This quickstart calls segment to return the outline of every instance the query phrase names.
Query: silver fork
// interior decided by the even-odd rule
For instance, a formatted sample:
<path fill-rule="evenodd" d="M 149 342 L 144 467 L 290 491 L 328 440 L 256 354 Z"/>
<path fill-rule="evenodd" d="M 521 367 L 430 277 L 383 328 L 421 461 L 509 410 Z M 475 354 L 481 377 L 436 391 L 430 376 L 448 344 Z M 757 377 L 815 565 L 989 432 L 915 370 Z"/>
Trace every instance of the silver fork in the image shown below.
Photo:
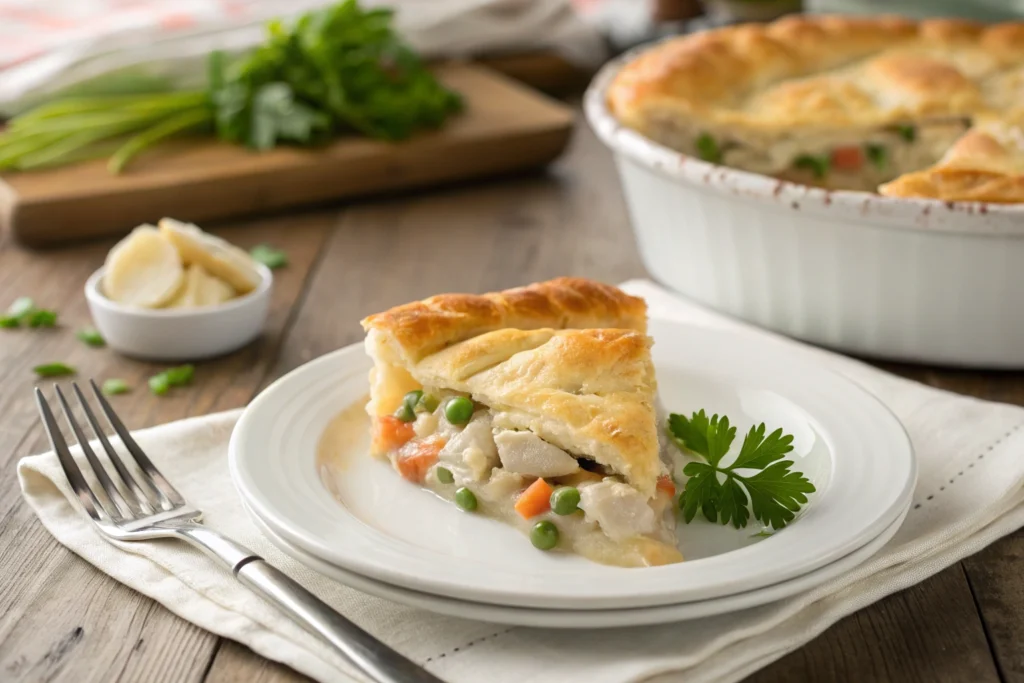
<path fill-rule="evenodd" d="M 187 541 L 221 563 L 240 581 L 280 609 L 295 622 L 333 647 L 357 667 L 379 683 L 444 683 L 436 677 L 370 635 L 248 549 L 201 524 L 201 511 L 189 505 L 184 498 L 163 476 L 137 444 L 92 380 L 91 388 L 107 420 L 138 467 L 140 475 L 138 481 L 125 465 L 100 426 L 85 396 L 75 382 L 72 387 L 87 421 L 113 466 L 112 473 L 100 462 L 75 418 L 71 408 L 59 386 L 53 385 L 61 408 L 93 474 L 102 489 L 102 495 L 89 483 L 70 451 L 44 395 L 37 386 L 35 393 L 38 407 L 52 446 L 75 494 L 90 518 L 106 537 L 122 541 L 141 541 L 158 538 L 174 538 Z M 116 477 L 122 486 L 116 485 L 112 477 Z"/>

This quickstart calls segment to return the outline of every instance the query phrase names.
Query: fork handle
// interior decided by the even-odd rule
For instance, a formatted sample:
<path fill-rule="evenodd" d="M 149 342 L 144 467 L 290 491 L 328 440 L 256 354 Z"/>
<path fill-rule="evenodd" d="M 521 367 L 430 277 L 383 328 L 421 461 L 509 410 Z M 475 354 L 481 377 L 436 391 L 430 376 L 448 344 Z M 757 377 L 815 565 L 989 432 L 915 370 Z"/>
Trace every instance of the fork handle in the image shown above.
<path fill-rule="evenodd" d="M 383 683 L 444 683 L 440 679 L 401 655 L 344 617 L 299 584 L 258 556 L 237 570 L 236 577 L 244 584 L 281 609 L 297 623 L 332 646 L 374 680 Z"/>
<path fill-rule="evenodd" d="M 378 683 L 445 683 L 438 678 L 389 647 L 343 616 L 298 583 L 249 550 L 211 529 L 198 525 L 176 529 L 185 539 L 227 566 L 239 581 L 276 606 L 300 626 L 323 640 Z"/>

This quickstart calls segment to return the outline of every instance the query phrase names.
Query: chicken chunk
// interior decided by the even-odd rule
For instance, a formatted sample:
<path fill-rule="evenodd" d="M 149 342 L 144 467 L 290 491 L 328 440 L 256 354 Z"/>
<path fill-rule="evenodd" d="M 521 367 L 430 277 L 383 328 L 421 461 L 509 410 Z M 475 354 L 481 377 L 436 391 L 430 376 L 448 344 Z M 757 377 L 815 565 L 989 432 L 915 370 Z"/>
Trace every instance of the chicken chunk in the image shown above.
<path fill-rule="evenodd" d="M 619 542 L 632 537 L 656 532 L 656 517 L 646 498 L 638 491 L 627 484 L 606 479 L 601 482 L 580 488 L 581 499 L 579 506 L 585 513 L 587 521 L 596 522 L 608 537 Z"/>
<path fill-rule="evenodd" d="M 508 471 L 524 475 L 539 477 L 555 477 L 570 474 L 580 469 L 577 460 L 563 450 L 545 441 L 533 433 L 528 431 L 499 430 L 494 436 L 498 454 L 503 467 Z"/>
<path fill-rule="evenodd" d="M 458 468 L 464 469 L 473 480 L 480 481 L 488 477 L 493 467 L 497 466 L 499 461 L 497 449 L 492 434 L 492 418 L 487 412 L 478 412 L 462 430 L 452 434 L 439 455 L 440 460 Z"/>

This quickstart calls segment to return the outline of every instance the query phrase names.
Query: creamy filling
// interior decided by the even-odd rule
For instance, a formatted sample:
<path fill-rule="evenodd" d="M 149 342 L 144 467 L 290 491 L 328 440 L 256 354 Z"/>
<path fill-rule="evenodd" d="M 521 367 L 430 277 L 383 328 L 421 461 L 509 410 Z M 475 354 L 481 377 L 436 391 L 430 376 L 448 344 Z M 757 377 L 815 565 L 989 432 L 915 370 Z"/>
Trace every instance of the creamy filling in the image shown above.
<path fill-rule="evenodd" d="M 674 533 L 674 487 L 666 477 L 654 497 L 648 498 L 618 476 L 580 454 L 571 454 L 525 429 L 507 429 L 496 425 L 493 411 L 476 403 L 470 419 L 464 424 L 454 424 L 446 418 L 446 404 L 458 394 L 427 389 L 425 394 L 437 398 L 436 408 L 420 407 L 413 420 L 400 424 L 392 417 L 377 418 L 379 435 L 381 425 L 401 434 L 384 438 L 382 450 L 400 475 L 423 486 L 446 499 L 460 503 L 456 492 L 463 488 L 470 490 L 476 504 L 475 511 L 501 520 L 529 535 L 538 522 L 547 521 L 557 528 L 558 542 L 554 549 L 574 552 L 600 563 L 622 566 L 651 566 L 681 561 Z M 557 514 L 542 496 L 527 508 L 518 505 L 528 488 L 540 479 L 550 488 L 575 487 L 579 493 L 578 510 L 569 514 Z"/>
<path fill-rule="evenodd" d="M 902 175 L 929 167 L 936 163 L 971 124 L 967 119 L 955 118 L 865 130 L 803 130 L 780 136 L 743 135 L 727 130 L 698 131 L 691 123 L 674 120 L 657 120 L 645 133 L 654 139 L 688 155 L 738 169 L 832 189 L 875 191 L 878 186 Z"/>

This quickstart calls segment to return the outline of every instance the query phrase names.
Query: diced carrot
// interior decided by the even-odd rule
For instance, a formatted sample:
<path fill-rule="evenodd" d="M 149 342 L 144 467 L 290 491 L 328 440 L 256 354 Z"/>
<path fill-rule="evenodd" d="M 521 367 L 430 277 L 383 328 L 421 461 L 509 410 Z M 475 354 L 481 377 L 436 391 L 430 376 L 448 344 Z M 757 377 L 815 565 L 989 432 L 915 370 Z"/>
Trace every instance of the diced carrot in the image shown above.
<path fill-rule="evenodd" d="M 520 494 L 514 506 L 516 511 L 525 519 L 529 519 L 546 511 L 550 508 L 550 497 L 554 489 L 542 478 L 535 481 Z"/>
<path fill-rule="evenodd" d="M 438 461 L 440 452 L 446 443 L 444 438 L 436 435 L 423 439 L 413 440 L 404 445 L 397 453 L 394 461 L 397 469 L 403 478 L 416 483 L 421 483 L 424 479 L 428 470 Z"/>
<path fill-rule="evenodd" d="M 674 497 L 676 492 L 676 488 L 674 483 L 668 475 L 661 475 L 656 482 L 656 489 L 663 492 L 667 493 L 670 497 Z"/>
<path fill-rule="evenodd" d="M 412 423 L 404 422 L 392 416 L 383 416 L 376 418 L 374 423 L 373 440 L 373 452 L 382 454 L 390 452 L 402 446 L 412 439 L 415 435 Z"/>
<path fill-rule="evenodd" d="M 831 156 L 831 166 L 838 169 L 852 171 L 858 170 L 864 165 L 865 157 L 862 149 L 857 146 L 849 146 L 845 147 L 839 147 L 834 149 Z"/>

